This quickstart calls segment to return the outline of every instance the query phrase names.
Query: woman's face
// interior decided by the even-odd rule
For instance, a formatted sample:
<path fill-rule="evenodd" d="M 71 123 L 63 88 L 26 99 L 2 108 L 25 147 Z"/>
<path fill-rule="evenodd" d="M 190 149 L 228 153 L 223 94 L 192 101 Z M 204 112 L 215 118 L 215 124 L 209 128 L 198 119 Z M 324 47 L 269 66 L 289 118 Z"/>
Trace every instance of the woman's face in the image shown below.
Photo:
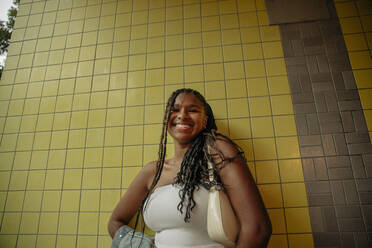
<path fill-rule="evenodd" d="M 206 116 L 203 103 L 192 93 L 180 93 L 176 98 L 173 107 L 172 107 L 168 124 L 168 131 L 173 138 L 175 142 L 179 142 L 181 144 L 187 144 L 191 142 L 205 127 L 207 123 L 207 116 Z"/>

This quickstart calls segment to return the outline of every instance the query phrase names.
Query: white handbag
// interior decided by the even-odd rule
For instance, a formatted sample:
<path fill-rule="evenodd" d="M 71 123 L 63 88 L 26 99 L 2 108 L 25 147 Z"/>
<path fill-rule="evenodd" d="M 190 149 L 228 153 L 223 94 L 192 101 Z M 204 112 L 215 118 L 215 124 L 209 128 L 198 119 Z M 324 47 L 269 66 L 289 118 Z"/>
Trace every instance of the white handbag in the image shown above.
<path fill-rule="evenodd" d="M 209 236 L 211 239 L 223 245 L 228 248 L 235 248 L 235 242 L 239 233 L 240 227 L 239 221 L 235 214 L 230 201 L 228 197 L 224 191 L 219 189 L 215 183 L 216 182 L 213 171 L 213 165 L 211 161 L 208 161 L 209 176 L 209 180 L 213 186 L 210 188 L 209 193 L 208 209 L 207 220 L 207 228 Z"/>

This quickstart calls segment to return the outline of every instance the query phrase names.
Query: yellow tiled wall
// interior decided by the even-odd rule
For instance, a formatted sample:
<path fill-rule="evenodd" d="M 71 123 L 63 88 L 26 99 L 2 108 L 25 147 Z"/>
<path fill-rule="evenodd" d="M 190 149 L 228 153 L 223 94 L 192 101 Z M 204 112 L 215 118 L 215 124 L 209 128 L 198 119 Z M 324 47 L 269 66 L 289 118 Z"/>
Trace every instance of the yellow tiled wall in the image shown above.
<path fill-rule="evenodd" d="M 174 89 L 190 86 L 204 94 L 214 110 L 220 131 L 230 136 L 245 150 L 249 166 L 256 180 L 273 223 L 273 234 L 269 247 L 313 247 L 310 220 L 292 104 L 278 26 L 269 26 L 264 0 L 226 0 L 222 1 L 178 0 L 22 0 L 0 88 L 0 128 L 2 132 L 0 148 L 0 243 L 7 247 L 87 247 L 109 247 L 110 241 L 106 229 L 106 223 L 113 208 L 143 164 L 156 159 L 165 100 Z"/>
<path fill-rule="evenodd" d="M 354 74 L 366 120 L 371 140 L 372 140 L 372 59 L 372 2 L 368 0 L 335 0 L 335 4 L 349 55 L 351 64 Z"/>

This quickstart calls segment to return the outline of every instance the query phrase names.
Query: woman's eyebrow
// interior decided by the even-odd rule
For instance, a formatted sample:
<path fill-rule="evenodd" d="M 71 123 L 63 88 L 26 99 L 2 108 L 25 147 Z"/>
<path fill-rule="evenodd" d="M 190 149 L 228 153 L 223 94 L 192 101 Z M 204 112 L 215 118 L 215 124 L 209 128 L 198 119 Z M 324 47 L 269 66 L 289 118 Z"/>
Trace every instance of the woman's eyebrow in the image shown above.
<path fill-rule="evenodd" d="M 199 105 L 195 104 L 189 104 L 191 105 L 186 105 L 186 107 L 193 108 L 193 107 L 198 108 L 202 109 L 200 108 L 203 108 Z M 173 108 L 174 107 L 179 107 L 182 105 L 180 104 L 174 104 Z"/>

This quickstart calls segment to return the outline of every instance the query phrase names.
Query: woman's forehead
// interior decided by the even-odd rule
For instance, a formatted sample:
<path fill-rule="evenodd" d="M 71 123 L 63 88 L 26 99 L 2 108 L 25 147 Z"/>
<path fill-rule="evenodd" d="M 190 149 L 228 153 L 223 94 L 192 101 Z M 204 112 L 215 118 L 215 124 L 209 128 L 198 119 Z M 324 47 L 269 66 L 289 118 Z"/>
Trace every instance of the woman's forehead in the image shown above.
<path fill-rule="evenodd" d="M 191 93 L 180 93 L 176 98 L 174 104 L 175 105 L 198 105 L 196 106 L 204 107 L 204 104 L 202 103 L 198 97 Z"/>

